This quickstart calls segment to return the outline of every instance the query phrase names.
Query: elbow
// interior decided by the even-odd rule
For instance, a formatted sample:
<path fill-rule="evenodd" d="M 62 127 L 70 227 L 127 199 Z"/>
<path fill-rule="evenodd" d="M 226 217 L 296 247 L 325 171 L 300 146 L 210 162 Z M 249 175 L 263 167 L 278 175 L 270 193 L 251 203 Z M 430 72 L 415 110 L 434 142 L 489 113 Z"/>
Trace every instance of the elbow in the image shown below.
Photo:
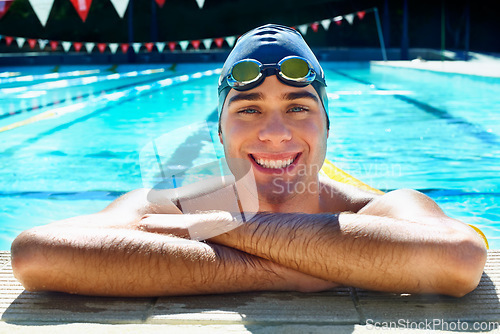
<path fill-rule="evenodd" d="M 37 291 L 44 290 L 45 285 L 44 282 L 43 268 L 47 268 L 45 257 L 45 251 L 35 228 L 24 232 L 23 232 L 14 240 L 11 246 L 11 260 L 13 273 L 16 279 L 23 285 L 26 290 L 33 291 Z"/>
<path fill-rule="evenodd" d="M 484 267 L 487 257 L 487 251 L 483 241 L 476 239 L 474 235 L 469 238 L 465 238 L 455 243 L 448 251 L 448 255 L 443 266 L 445 274 L 441 278 L 441 293 L 456 297 L 462 297 L 476 289 L 481 279 Z"/>

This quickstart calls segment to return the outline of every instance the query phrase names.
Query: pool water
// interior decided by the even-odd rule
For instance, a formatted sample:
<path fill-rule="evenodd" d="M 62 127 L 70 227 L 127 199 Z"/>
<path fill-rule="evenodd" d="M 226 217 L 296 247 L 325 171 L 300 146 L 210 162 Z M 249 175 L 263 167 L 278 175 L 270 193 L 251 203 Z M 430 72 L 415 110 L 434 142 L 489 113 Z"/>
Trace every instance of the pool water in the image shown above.
<path fill-rule="evenodd" d="M 12 241 L 22 230 L 56 220 L 100 210 L 121 194 L 142 186 L 139 152 L 146 144 L 166 133 L 190 124 L 206 120 L 215 132 L 217 96 L 216 91 L 219 64 L 138 65 L 58 67 L 53 74 L 54 67 L 3 68 L 0 75 L 0 194 L 2 205 L 0 212 L 0 250 L 8 250 Z M 393 68 L 362 63 L 323 63 L 329 85 L 331 127 L 327 157 L 340 167 L 369 184 L 383 190 L 402 188 L 417 189 L 432 197 L 450 216 L 480 227 L 488 237 L 491 248 L 500 248 L 500 94 L 500 79 Z"/>

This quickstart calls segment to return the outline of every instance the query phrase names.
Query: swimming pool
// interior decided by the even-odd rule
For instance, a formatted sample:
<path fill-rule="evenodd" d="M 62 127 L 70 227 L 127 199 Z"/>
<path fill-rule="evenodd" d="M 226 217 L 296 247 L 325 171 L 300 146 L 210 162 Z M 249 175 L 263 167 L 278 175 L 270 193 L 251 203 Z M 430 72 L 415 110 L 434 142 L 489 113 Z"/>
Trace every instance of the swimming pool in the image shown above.
<path fill-rule="evenodd" d="M 59 219 L 100 210 L 120 194 L 142 186 L 139 152 L 151 140 L 180 127 L 205 120 L 215 128 L 217 70 L 222 64 L 173 64 L 153 65 L 140 65 L 59 67 L 52 73 L 53 67 L 4 68 L 0 77 L 0 194 L 2 205 L 0 216 L 0 250 L 8 250 L 14 237 L 24 229 Z M 376 66 L 365 63 L 323 63 L 329 86 L 331 127 L 327 157 L 340 167 L 369 184 L 384 190 L 406 187 L 420 190 L 435 199 L 449 215 L 480 227 L 488 237 L 491 248 L 500 248 L 500 116 L 497 108 L 500 103 L 500 79 L 450 74 Z"/>

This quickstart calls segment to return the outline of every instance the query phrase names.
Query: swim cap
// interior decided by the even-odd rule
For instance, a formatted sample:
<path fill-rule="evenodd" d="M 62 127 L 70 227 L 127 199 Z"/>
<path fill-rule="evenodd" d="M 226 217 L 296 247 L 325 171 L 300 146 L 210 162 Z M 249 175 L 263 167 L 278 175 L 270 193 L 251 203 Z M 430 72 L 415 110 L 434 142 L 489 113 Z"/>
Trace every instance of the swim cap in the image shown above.
<path fill-rule="evenodd" d="M 327 129 L 329 129 L 328 106 L 328 100 L 325 87 L 326 83 L 324 73 L 316 57 L 299 32 L 289 27 L 275 24 L 269 24 L 253 29 L 240 37 L 225 62 L 219 79 L 218 92 L 219 132 L 221 131 L 220 126 L 220 117 L 225 100 L 231 89 L 225 82 L 233 65 L 237 62 L 246 59 L 253 59 L 257 60 L 263 64 L 277 64 L 279 61 L 288 56 L 298 56 L 306 59 L 316 73 L 316 78 L 311 84 L 316 91 L 321 101 L 325 111 L 327 122 Z"/>

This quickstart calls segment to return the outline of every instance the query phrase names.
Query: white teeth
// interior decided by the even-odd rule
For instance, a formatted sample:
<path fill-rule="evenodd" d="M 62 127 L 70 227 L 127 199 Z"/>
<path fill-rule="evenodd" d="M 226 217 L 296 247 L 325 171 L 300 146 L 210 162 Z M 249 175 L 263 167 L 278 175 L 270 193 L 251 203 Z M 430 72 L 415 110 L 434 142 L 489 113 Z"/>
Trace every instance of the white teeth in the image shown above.
<path fill-rule="evenodd" d="M 269 160 L 256 158 L 255 161 L 260 165 L 266 168 L 270 168 L 274 169 L 285 168 L 289 166 L 294 160 L 294 158 L 292 158 L 285 160 Z"/>

